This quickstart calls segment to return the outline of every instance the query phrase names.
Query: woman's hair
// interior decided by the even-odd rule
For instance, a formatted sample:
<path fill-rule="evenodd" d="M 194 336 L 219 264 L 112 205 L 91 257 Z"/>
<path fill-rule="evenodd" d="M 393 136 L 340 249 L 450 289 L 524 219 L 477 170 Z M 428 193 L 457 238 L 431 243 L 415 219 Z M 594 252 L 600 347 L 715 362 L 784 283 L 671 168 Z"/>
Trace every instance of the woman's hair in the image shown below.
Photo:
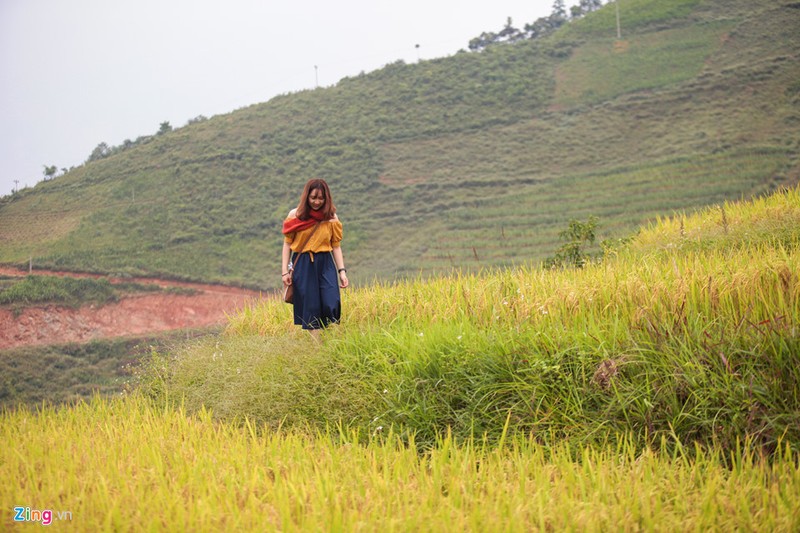
<path fill-rule="evenodd" d="M 295 214 L 298 219 L 303 220 L 307 220 L 310 216 L 309 197 L 313 190 L 321 190 L 325 199 L 325 203 L 321 210 L 323 215 L 323 220 L 329 220 L 334 217 L 336 210 L 328 184 L 323 179 L 315 178 L 309 180 L 306 184 L 301 195 L 299 203 Z"/>

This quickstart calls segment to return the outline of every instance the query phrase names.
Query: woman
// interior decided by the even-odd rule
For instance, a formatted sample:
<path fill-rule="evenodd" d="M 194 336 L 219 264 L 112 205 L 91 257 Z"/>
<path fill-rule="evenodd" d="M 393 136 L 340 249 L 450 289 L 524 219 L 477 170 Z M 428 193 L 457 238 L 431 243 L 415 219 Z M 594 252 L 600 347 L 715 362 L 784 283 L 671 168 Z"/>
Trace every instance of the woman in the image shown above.
<path fill-rule="evenodd" d="M 327 183 L 321 179 L 311 179 L 306 183 L 297 208 L 290 211 L 283 224 L 284 243 L 282 254 L 282 277 L 284 287 L 294 284 L 294 323 L 314 332 L 333 323 L 338 323 L 341 315 L 341 304 L 339 288 L 346 288 L 349 284 L 340 245 L 343 233 L 342 225 L 336 214 L 336 209 Z M 295 258 L 290 258 L 294 251 Z"/>

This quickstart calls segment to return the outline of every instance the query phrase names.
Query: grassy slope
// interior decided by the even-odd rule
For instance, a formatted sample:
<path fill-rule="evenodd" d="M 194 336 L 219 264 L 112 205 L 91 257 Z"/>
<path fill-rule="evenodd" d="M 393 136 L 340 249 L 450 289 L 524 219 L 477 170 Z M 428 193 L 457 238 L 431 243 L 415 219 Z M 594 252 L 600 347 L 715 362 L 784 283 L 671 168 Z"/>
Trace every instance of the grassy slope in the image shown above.
<path fill-rule="evenodd" d="M 95 393 L 110 396 L 122 392 L 131 375 L 131 369 L 147 349 L 147 343 L 156 343 L 156 338 L 144 339 L 120 339 L 90 342 L 83 345 L 71 344 L 43 347 L 29 347 L 0 351 L 0 405 L 9 408 L 21 405 L 63 404 L 91 398 Z"/>
<path fill-rule="evenodd" d="M 118 300 L 121 295 L 142 292 L 153 292 L 162 291 L 161 287 L 152 284 L 148 285 L 131 282 L 112 284 L 108 279 L 76 278 L 30 275 L 24 278 L 8 279 L 0 279 L 0 306 L 8 306 L 16 310 L 20 310 L 26 307 L 41 304 L 53 304 L 74 307 L 89 304 L 101 305 Z"/>
<path fill-rule="evenodd" d="M 749 203 L 730 204 L 660 221 L 601 264 L 568 271 L 513 270 L 359 289 L 347 297 L 347 323 L 331 331 L 321 349 L 306 338 L 285 334 L 288 306 L 270 301 L 239 316 L 228 335 L 195 343 L 166 360 L 154 359 L 142 384 L 156 402 L 139 393 L 62 408 L 0 412 L 0 450 L 0 523 L 10 529 L 15 505 L 71 513 L 69 526 L 89 530 L 264 530 L 442 530 L 488 531 L 574 530 L 701 530 L 796 531 L 799 524 L 800 471 L 798 467 L 800 375 L 796 366 L 800 312 L 800 188 Z M 453 433 L 431 438 L 429 428 L 443 430 L 448 423 Z M 469 430 L 487 431 L 486 439 L 465 439 Z"/>
<path fill-rule="evenodd" d="M 346 254 L 356 283 L 455 267 L 469 269 L 541 259 L 554 253 L 557 235 L 571 218 L 599 215 L 603 237 L 623 236 L 654 216 L 756 194 L 798 180 L 798 12 L 785 2 L 631 0 L 623 14 L 625 46 L 615 45 L 608 7 L 545 41 L 493 47 L 480 54 L 466 53 L 413 65 L 394 64 L 372 73 L 343 80 L 333 87 L 284 96 L 166 134 L 134 148 L 88 165 L 0 204 L 0 260 L 12 262 L 35 256 L 35 264 L 71 269 L 160 274 L 268 287 L 278 284 L 273 268 L 280 244 L 277 227 L 306 179 L 317 174 L 331 181 L 347 229 Z"/>
<path fill-rule="evenodd" d="M 175 349 L 190 338 L 219 332 L 219 327 L 189 330 L 156 334 L 146 337 L 134 337 L 98 340 L 82 344 L 71 343 L 58 345 L 23 347 L 0 351 L 0 408 L 13 408 L 19 405 L 35 406 L 44 404 L 73 404 L 81 400 L 87 400 L 98 394 L 109 397 L 121 394 L 128 389 L 141 359 L 145 359 L 152 350 L 166 350 Z"/>
<path fill-rule="evenodd" d="M 370 432 L 393 425 L 429 444 L 447 428 L 459 437 L 486 433 L 495 440 L 505 431 L 534 435 L 540 442 L 602 443 L 628 434 L 642 448 L 662 437 L 732 449 L 747 434 L 768 452 L 782 439 L 800 448 L 800 376 L 796 364 L 800 310 L 800 190 L 795 189 L 750 203 L 721 205 L 691 216 L 676 216 L 642 231 L 631 244 L 583 270 L 546 271 L 524 267 L 478 275 L 455 274 L 441 278 L 359 289 L 345 294 L 343 325 L 328 332 L 321 351 L 299 331 L 287 333 L 291 306 L 268 299 L 232 319 L 228 335 L 187 346 L 166 360 L 153 359 L 144 389 L 158 398 L 181 398 L 192 412 L 206 406 L 222 419 L 251 418 L 270 425 L 325 425 L 337 420 Z"/>

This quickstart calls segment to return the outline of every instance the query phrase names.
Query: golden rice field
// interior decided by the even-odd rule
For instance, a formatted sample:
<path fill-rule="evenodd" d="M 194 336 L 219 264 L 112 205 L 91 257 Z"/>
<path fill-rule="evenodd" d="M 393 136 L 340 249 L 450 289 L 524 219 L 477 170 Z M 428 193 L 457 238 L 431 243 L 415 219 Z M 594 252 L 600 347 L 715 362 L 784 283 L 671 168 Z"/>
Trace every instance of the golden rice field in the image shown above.
<path fill-rule="evenodd" d="M 532 267 L 357 288 L 345 294 L 345 321 L 325 334 L 319 346 L 289 325 L 289 306 L 267 299 L 233 316 L 225 334 L 191 342 L 143 363 L 138 389 L 117 398 L 101 397 L 72 406 L 9 409 L 0 415 L 0 524 L 10 532 L 25 525 L 25 517 L 78 531 L 378 531 L 797 531 L 800 527 L 800 256 L 800 190 L 794 189 L 748 202 L 713 206 L 701 213 L 660 220 L 598 262 L 576 270 L 544 270 Z"/>
<path fill-rule="evenodd" d="M 570 449 L 565 445 L 549 449 L 520 438 L 495 447 L 475 441 L 458 444 L 444 436 L 434 449 L 423 452 L 389 434 L 364 441 L 350 434 L 291 431 L 258 432 L 251 424 L 243 427 L 217 421 L 206 411 L 191 415 L 181 409 L 163 409 L 136 395 L 124 398 L 100 399 L 68 409 L 47 409 L 38 414 L 22 411 L 2 415 L 0 433 L 4 445 L 0 454 L 2 526 L 10 532 L 26 525 L 13 522 L 12 509 L 18 506 L 71 514 L 72 520 L 54 520 L 52 526 L 77 531 L 469 531 L 688 531 L 795 531 L 800 523 L 800 470 L 795 453 L 782 449 L 771 463 L 748 454 L 734 454 L 729 468 L 718 454 L 699 451 L 690 459 L 680 453 L 635 452 L 629 447 Z"/>

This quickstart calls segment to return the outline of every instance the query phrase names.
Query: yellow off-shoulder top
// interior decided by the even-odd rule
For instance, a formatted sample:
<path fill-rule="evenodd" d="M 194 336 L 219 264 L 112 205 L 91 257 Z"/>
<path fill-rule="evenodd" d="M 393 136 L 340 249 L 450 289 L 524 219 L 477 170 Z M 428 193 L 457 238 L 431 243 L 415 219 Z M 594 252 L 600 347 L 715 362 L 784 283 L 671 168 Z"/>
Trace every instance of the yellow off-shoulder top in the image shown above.
<path fill-rule="evenodd" d="M 319 227 L 308 242 L 304 247 L 305 252 L 321 253 L 330 252 L 334 248 L 339 247 L 343 237 L 343 227 L 341 222 L 338 217 L 331 220 L 321 222 Z M 289 244 L 293 252 L 300 252 L 299 248 L 306 240 L 309 234 L 314 230 L 314 226 L 306 229 L 284 235 L 284 241 Z M 287 220 L 295 217 L 291 216 Z"/>

